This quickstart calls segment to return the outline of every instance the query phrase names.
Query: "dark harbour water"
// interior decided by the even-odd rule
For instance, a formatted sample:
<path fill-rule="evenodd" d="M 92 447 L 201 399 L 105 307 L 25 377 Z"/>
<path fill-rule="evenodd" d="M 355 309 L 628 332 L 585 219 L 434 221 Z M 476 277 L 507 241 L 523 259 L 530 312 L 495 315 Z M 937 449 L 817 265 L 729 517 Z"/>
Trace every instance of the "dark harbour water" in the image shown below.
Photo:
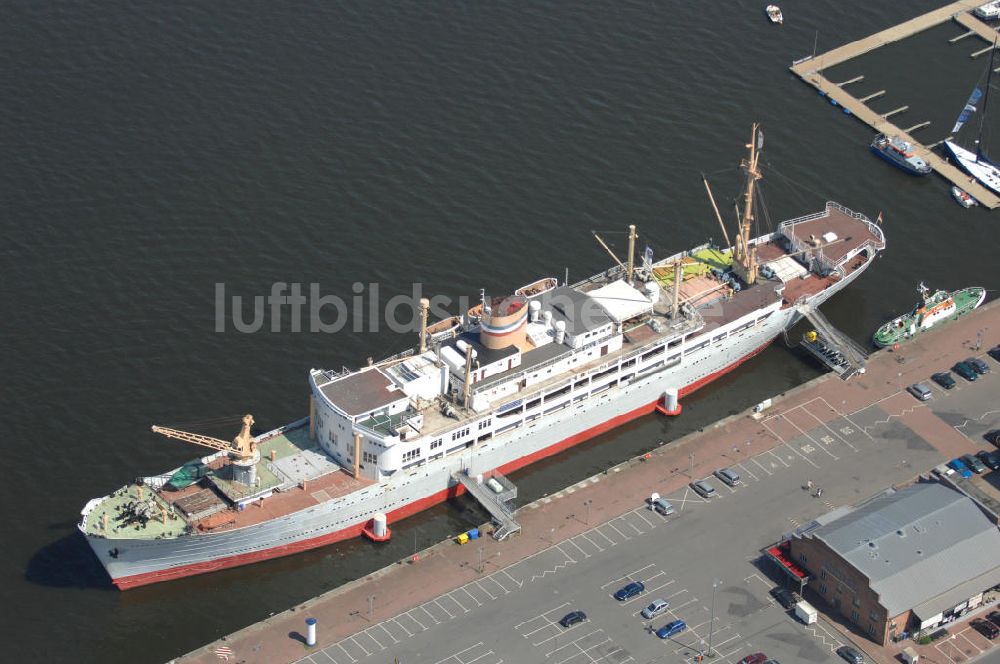
<path fill-rule="evenodd" d="M 357 540 L 280 560 L 122 593 L 113 589 L 73 526 L 84 503 L 140 475 L 172 468 L 198 452 L 149 433 L 152 422 L 231 438 L 239 414 L 252 411 L 263 431 L 306 414 L 308 368 L 349 366 L 402 350 L 417 339 L 388 332 L 294 333 L 286 322 L 278 332 L 216 333 L 215 288 L 221 282 L 232 296 L 268 295 L 274 282 L 319 283 L 323 294 L 353 295 L 352 284 L 379 284 L 379 305 L 421 283 L 424 293 L 475 297 L 480 288 L 502 293 L 547 274 L 579 278 L 607 267 L 608 259 L 589 233 L 596 228 L 623 253 L 627 223 L 662 257 L 719 235 L 698 174 L 708 172 L 724 210 L 739 190 L 737 166 L 753 120 L 763 122 L 766 138 L 764 195 L 774 222 L 819 209 L 827 198 L 885 220 L 889 248 L 867 275 L 823 307 L 830 319 L 861 341 L 883 319 L 912 305 L 918 281 L 946 288 L 996 284 L 997 214 L 958 208 L 942 180 L 909 178 L 868 154 L 869 129 L 832 108 L 786 70 L 791 61 L 812 51 L 817 32 L 820 52 L 935 7 L 930 1 L 884 2 L 787 0 L 784 28 L 768 25 L 757 2 L 288 2 L 4 2 L 0 30 L 0 170 L 3 382 L 3 501 L 1 661 L 158 663 L 377 568 L 483 520 L 475 505 L 460 500 L 394 525 L 395 541 L 379 549 Z M 812 378 L 818 369 L 780 345 L 687 400 L 680 420 L 645 418 L 517 475 L 523 501 L 530 500 Z M 962 28 L 947 24 L 837 68 L 833 81 L 866 75 L 856 94 L 888 89 L 877 109 L 910 105 L 899 126 L 933 120 L 922 135 L 928 142 L 942 138 L 985 66 L 967 55 L 983 46 L 973 39 L 947 44 Z"/>

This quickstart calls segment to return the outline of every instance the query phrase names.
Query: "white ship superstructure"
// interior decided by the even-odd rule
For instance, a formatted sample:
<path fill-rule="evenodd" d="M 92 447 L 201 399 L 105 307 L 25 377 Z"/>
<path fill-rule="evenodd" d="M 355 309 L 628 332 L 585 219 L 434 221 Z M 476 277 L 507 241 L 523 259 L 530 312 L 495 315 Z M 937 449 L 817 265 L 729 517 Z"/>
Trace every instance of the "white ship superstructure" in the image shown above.
<path fill-rule="evenodd" d="M 639 268 L 629 260 L 577 284 L 559 284 L 555 278 L 544 278 L 505 297 L 487 297 L 463 317 L 422 328 L 420 344 L 411 351 L 353 371 L 310 371 L 310 417 L 254 439 L 252 447 L 241 432 L 239 458 L 210 440 L 194 441 L 221 450 L 191 465 L 123 488 L 84 507 L 80 528 L 118 587 L 126 588 L 285 555 L 358 535 L 378 513 L 394 522 L 461 491 L 459 476 L 510 472 L 656 409 L 671 388 L 683 396 L 754 356 L 800 317 L 802 307 L 815 307 L 856 279 L 885 247 L 881 228 L 861 215 L 831 202 L 819 213 L 781 223 L 775 232 L 751 240 L 752 188 L 757 174 L 756 146 L 751 146 L 746 210 L 733 249 L 704 245 Z M 193 435 L 161 430 L 176 437 Z"/>

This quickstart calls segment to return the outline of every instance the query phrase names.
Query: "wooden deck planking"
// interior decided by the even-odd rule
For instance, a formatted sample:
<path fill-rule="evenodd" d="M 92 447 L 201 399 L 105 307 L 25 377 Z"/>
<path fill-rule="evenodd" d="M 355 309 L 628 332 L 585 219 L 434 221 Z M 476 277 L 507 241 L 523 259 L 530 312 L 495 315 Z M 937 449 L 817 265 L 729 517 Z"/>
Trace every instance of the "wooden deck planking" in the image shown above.
<path fill-rule="evenodd" d="M 913 138 L 909 132 L 926 125 L 917 125 L 905 131 L 895 125 L 886 118 L 899 110 L 883 114 L 875 112 L 864 103 L 878 94 L 859 99 L 848 93 L 839 85 L 828 80 L 821 71 L 874 50 L 881 46 L 901 40 L 952 19 L 992 44 L 997 37 L 996 31 L 967 12 L 981 4 L 982 0 L 960 0 L 817 56 L 798 61 L 790 69 L 798 76 L 877 131 L 888 135 L 899 136 L 912 144 L 914 153 L 922 158 L 938 173 L 966 191 L 984 206 L 991 209 L 1000 208 L 1000 197 L 978 183 L 970 180 L 970 176 Z"/>

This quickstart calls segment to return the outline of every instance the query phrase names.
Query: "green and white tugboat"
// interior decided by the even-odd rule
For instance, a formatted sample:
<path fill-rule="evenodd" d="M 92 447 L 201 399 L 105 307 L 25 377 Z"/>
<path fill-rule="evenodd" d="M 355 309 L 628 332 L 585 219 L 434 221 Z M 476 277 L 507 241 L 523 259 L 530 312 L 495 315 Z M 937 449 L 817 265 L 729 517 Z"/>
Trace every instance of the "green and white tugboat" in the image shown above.
<path fill-rule="evenodd" d="M 955 319 L 962 315 L 979 307 L 985 299 L 985 289 L 981 287 L 971 287 L 950 292 L 939 290 L 932 294 L 922 282 L 918 288 L 922 301 L 913 310 L 890 321 L 879 327 L 873 336 L 873 342 L 878 348 L 890 346 L 913 337 L 931 327 L 942 322 Z"/>

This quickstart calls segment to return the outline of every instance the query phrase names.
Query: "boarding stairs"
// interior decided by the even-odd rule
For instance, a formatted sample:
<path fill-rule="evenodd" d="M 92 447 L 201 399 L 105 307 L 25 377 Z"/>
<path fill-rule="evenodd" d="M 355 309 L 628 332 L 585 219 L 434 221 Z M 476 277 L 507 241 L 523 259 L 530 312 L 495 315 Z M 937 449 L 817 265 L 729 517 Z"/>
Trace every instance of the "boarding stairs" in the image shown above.
<path fill-rule="evenodd" d="M 522 528 L 513 517 L 513 501 L 517 496 L 517 487 L 501 474 L 494 472 L 490 478 L 483 478 L 482 482 L 477 481 L 477 476 L 471 476 L 466 472 L 457 473 L 455 478 L 464 486 L 467 492 L 473 497 L 490 513 L 495 526 L 493 537 L 498 541 L 502 541 L 508 537 L 519 532 Z M 490 479 L 494 480 L 502 487 L 500 492 L 494 491 L 487 483 Z"/>
<path fill-rule="evenodd" d="M 818 309 L 803 303 L 796 308 L 810 323 L 814 328 L 815 336 L 808 334 L 804 335 L 801 345 L 818 360 L 845 380 L 864 371 L 865 362 L 869 356 L 868 351 L 844 333 L 837 329 Z"/>

